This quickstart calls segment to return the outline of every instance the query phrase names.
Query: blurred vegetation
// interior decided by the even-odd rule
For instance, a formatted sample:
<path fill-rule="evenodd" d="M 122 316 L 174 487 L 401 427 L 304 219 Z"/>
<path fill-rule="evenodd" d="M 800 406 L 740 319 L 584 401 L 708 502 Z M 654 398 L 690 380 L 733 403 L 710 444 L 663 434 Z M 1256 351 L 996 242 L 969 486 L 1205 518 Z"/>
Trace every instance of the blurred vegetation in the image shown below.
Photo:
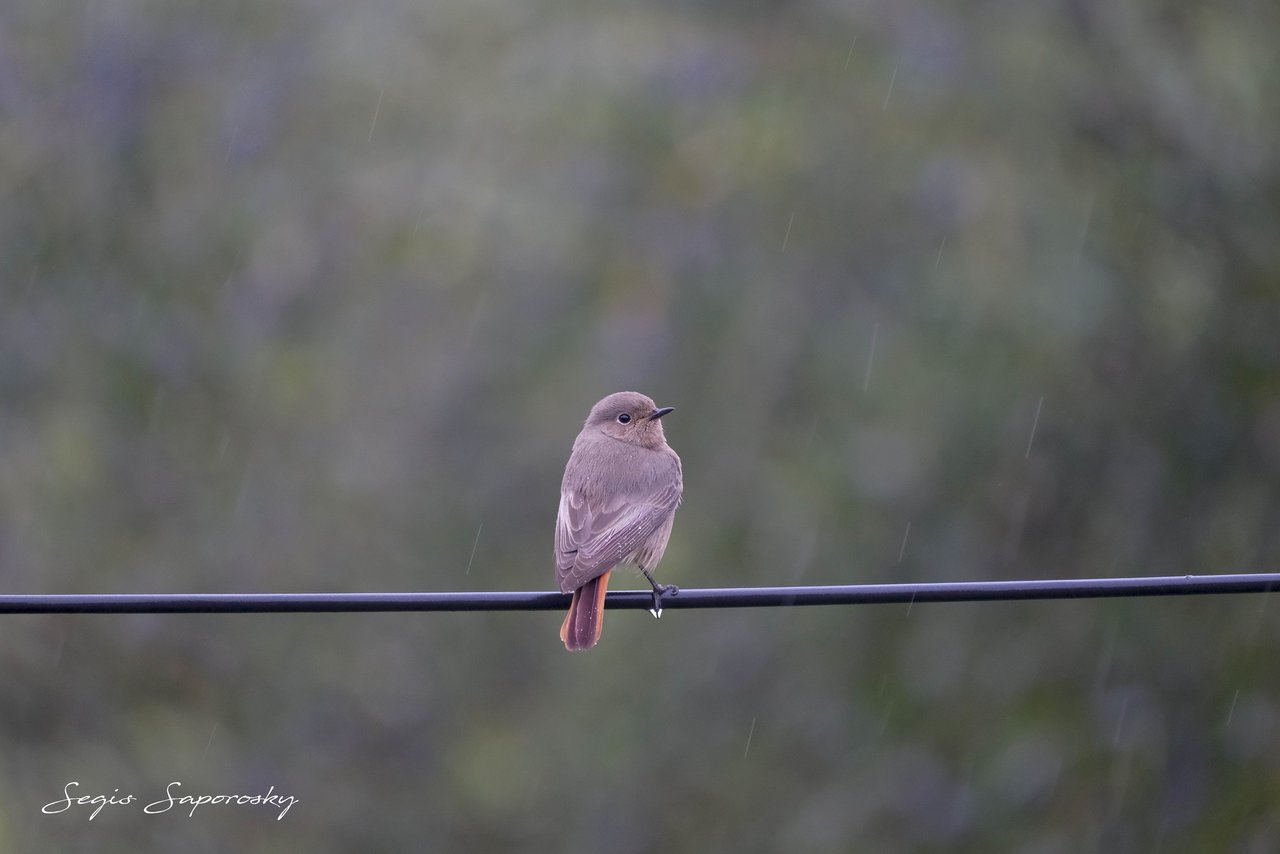
<path fill-rule="evenodd" d="M 608 392 L 636 388 L 677 409 L 667 433 L 685 461 L 686 496 L 660 578 L 693 586 L 1276 571 L 1280 560 L 1280 9 L 1274 3 L 577 3 L 114 0 L 20 3 L 0 5 L 0 578 L 7 592 L 357 591 L 551 589 L 551 536 L 562 464 L 588 406 Z M 557 642 L 558 614 L 8 617 L 0 648 L 0 851 L 377 851 L 1273 851 L 1280 847 L 1280 612 L 1268 596 L 706 612 L 615 613 L 597 650 L 570 657 Z M 281 822 L 262 807 L 205 807 L 193 817 L 121 808 L 42 816 L 72 779 L 86 792 L 159 799 L 172 779 L 190 793 L 279 791 L 302 799 Z"/>

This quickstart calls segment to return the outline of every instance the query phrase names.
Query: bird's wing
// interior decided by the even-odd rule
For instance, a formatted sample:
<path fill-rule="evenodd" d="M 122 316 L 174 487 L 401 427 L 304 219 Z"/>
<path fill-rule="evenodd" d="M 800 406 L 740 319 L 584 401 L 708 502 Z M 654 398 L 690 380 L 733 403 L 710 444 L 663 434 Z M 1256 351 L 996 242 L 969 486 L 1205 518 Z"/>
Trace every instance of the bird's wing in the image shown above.
<path fill-rule="evenodd" d="M 681 491 L 678 482 L 649 496 L 620 495 L 607 502 L 590 500 L 580 491 L 562 491 L 556 528 L 555 545 L 558 581 L 562 592 L 571 592 L 621 562 L 646 540 L 676 508 L 680 500 Z"/>

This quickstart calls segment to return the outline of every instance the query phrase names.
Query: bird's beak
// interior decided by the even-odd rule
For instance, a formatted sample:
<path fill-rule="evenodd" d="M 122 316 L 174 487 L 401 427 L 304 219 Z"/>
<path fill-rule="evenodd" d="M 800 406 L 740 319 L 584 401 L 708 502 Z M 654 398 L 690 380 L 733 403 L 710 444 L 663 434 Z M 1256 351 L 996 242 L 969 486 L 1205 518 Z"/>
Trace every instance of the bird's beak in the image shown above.
<path fill-rule="evenodd" d="M 675 410 L 674 407 L 662 407 L 656 409 L 648 416 L 648 420 L 657 420 Z"/>

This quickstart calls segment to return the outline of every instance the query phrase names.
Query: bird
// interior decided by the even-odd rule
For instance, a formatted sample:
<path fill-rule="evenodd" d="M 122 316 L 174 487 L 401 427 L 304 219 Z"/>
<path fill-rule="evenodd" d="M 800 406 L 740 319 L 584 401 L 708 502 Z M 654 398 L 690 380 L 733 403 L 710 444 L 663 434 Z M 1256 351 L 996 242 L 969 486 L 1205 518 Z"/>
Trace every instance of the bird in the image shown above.
<path fill-rule="evenodd" d="M 675 407 L 658 407 L 650 397 L 632 390 L 608 395 L 593 406 L 574 444 L 564 472 L 555 530 L 556 577 L 561 592 L 573 595 L 559 635 L 567 650 L 584 650 L 595 646 L 601 635 L 605 595 L 612 570 L 623 564 L 635 564 L 654 588 L 654 615 L 661 616 L 662 596 L 679 594 L 676 586 L 659 584 L 651 573 L 665 552 L 683 490 L 681 458 L 666 442 L 662 421 Z"/>

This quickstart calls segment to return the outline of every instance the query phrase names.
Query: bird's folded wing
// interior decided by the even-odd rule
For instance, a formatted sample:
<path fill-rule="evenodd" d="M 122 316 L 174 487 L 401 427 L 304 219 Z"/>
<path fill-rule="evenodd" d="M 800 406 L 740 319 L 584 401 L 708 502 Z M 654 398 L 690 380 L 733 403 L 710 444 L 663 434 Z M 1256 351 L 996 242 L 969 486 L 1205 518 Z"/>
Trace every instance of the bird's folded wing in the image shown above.
<path fill-rule="evenodd" d="M 562 592 L 570 592 L 619 563 L 638 548 L 663 522 L 679 503 L 680 491 L 675 485 L 653 495 L 640 498 L 633 495 L 618 496 L 607 503 L 589 501 L 579 492 L 562 493 L 556 528 L 555 545 L 558 581 Z"/>

